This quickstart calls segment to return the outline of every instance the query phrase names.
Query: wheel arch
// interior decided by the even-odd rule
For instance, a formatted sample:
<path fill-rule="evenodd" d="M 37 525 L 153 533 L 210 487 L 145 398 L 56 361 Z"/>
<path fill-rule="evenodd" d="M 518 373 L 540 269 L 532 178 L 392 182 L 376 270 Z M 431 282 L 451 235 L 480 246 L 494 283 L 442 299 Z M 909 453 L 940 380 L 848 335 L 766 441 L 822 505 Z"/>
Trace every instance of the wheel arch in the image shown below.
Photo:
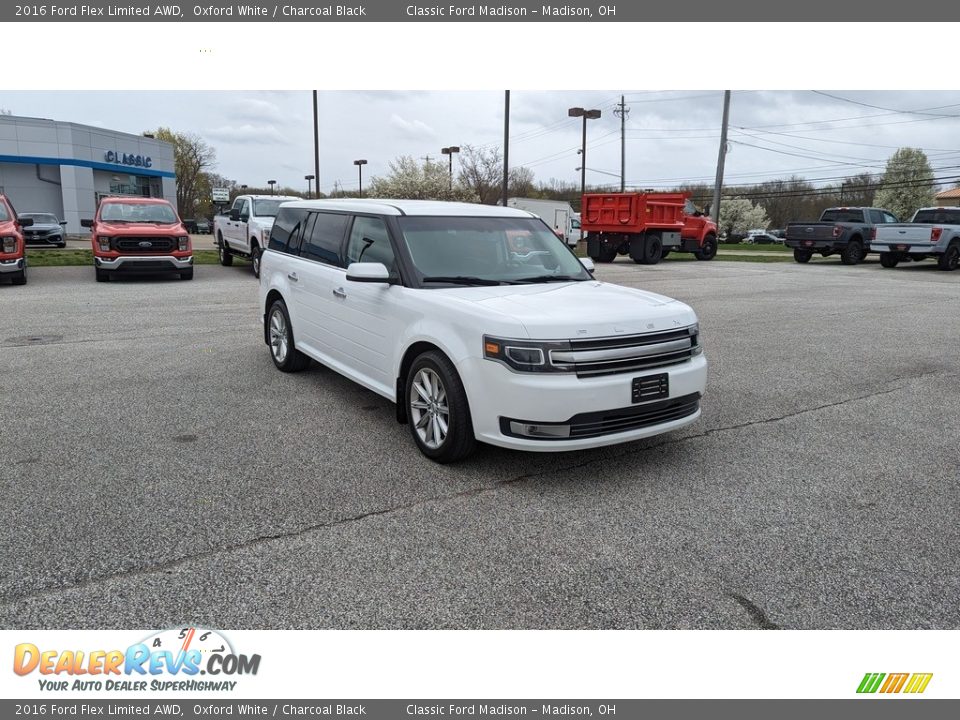
<path fill-rule="evenodd" d="M 441 353 L 453 363 L 452 357 L 441 347 L 433 342 L 423 340 L 417 340 L 409 345 L 404 352 L 397 370 L 396 385 L 396 418 L 399 423 L 406 424 L 407 419 L 405 396 L 406 390 L 406 377 L 415 359 L 424 352 L 433 351 Z"/>
<path fill-rule="evenodd" d="M 269 344 L 269 324 L 267 318 L 267 313 L 274 302 L 279 299 L 285 303 L 285 300 L 281 292 L 275 288 L 272 288 L 266 296 L 264 305 L 263 328 L 263 337 L 265 344 Z"/>

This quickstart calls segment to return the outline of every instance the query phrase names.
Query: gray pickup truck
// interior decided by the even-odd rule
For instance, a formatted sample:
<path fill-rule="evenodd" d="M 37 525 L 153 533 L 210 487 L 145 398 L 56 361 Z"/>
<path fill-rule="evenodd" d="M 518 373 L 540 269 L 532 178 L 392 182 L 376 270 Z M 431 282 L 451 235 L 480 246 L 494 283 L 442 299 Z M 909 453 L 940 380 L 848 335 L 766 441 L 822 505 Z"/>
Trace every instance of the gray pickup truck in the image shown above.
<path fill-rule="evenodd" d="M 793 249 L 795 262 L 807 264 L 815 252 L 824 257 L 839 253 L 843 265 L 855 265 L 862 261 L 870 249 L 871 238 L 875 227 L 898 222 L 896 216 L 888 210 L 877 208 L 853 207 L 835 207 L 824 210 L 818 222 L 792 222 L 787 225 L 784 244 Z"/>
<path fill-rule="evenodd" d="M 960 264 L 960 208 L 941 208 L 924 208 L 917 211 L 909 223 L 888 225 L 876 230 L 871 246 L 872 251 L 880 253 L 881 264 L 886 268 L 892 268 L 902 261 L 914 261 L 935 257 L 941 270 L 955 270 Z"/>

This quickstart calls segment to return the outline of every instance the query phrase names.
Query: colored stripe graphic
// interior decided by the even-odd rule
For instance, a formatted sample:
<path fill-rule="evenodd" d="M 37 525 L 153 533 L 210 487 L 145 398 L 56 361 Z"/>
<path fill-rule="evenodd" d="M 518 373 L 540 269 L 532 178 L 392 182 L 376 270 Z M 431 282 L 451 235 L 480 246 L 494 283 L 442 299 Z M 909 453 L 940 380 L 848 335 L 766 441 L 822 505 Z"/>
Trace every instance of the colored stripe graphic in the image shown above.
<path fill-rule="evenodd" d="M 871 673 L 867 672 L 856 691 L 858 693 L 872 693 L 876 692 L 885 676 L 885 673 Z"/>
<path fill-rule="evenodd" d="M 910 674 L 908 673 L 890 673 L 880 690 L 881 693 L 899 693 L 906 682 Z"/>
<path fill-rule="evenodd" d="M 906 693 L 923 693 L 932 678 L 933 674 L 931 673 L 914 673 L 904 691 Z"/>

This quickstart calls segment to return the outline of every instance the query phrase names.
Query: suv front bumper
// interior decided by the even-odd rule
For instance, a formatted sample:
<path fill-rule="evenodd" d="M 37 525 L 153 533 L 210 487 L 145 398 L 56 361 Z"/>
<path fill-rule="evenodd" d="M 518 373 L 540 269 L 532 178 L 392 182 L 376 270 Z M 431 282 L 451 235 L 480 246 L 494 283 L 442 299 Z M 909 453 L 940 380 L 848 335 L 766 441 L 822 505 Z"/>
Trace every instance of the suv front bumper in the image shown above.
<path fill-rule="evenodd" d="M 26 265 L 24 257 L 7 260 L 0 260 L 0 274 L 5 273 L 19 272 L 24 269 Z"/>

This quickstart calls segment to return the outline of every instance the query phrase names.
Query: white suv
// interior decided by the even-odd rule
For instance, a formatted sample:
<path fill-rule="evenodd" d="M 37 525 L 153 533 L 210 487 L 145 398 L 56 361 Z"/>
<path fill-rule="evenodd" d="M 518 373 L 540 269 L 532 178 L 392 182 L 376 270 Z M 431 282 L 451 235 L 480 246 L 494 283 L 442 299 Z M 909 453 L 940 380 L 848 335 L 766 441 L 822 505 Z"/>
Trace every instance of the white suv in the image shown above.
<path fill-rule="evenodd" d="M 631 441 L 684 427 L 698 419 L 707 370 L 696 315 L 690 307 L 671 298 L 594 280 L 591 260 L 581 260 L 539 219 L 524 210 L 471 204 L 398 200 L 319 200 L 286 203 L 280 208 L 262 263 L 260 299 L 265 335 L 276 367 L 287 372 L 304 369 L 312 358 L 396 403 L 398 421 L 409 423 L 414 441 L 425 455 L 438 462 L 452 462 L 468 455 L 477 441 L 515 449 L 539 451 L 577 450 Z"/>

